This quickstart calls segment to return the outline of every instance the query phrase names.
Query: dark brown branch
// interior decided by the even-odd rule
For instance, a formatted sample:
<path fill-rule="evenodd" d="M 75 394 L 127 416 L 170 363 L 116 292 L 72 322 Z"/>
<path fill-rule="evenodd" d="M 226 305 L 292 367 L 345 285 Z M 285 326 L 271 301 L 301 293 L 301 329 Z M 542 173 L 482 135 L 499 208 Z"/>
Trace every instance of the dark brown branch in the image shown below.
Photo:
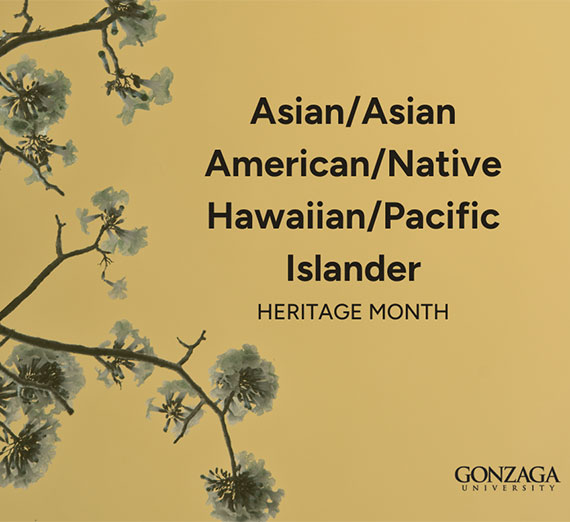
<path fill-rule="evenodd" d="M 144 353 L 121 349 L 112 349 L 96 347 L 89 347 L 77 344 L 69 344 L 28 335 L 18 332 L 0 324 L 0 335 L 8 335 L 13 340 L 39 347 L 61 352 L 71 353 L 79 355 L 85 355 L 93 357 L 113 357 L 128 360 L 148 362 L 156 366 L 171 370 L 175 372 L 183 378 L 198 394 L 210 408 L 212 408 L 217 415 L 221 415 L 222 412 L 216 404 L 196 382 L 191 378 L 185 370 L 176 363 L 151 355 Z"/>
<path fill-rule="evenodd" d="M 62 230 L 65 225 L 66 227 L 66 223 L 62 223 L 59 218 L 60 217 L 56 214 L 55 216 L 57 224 L 58 230 L 57 229 L 56 244 L 56 255 L 61 258 L 64 254 L 63 255 L 62 240 Z"/>
<path fill-rule="evenodd" d="M 116 19 L 116 15 L 112 15 L 102 20 L 95 22 L 91 21 L 62 28 L 48 31 L 44 30 L 42 31 L 28 32 L 15 37 L 0 46 L 0 58 L 14 49 L 28 43 L 41 41 L 59 37 L 87 32 L 100 30 L 110 24 Z"/>
<path fill-rule="evenodd" d="M 14 15 L 15 18 L 22 17 L 24 17 L 26 21 L 21 33 L 27 33 L 29 30 L 33 21 L 33 17 L 28 13 L 29 0 L 24 0 L 23 8 L 22 8 L 21 12 L 18 13 Z"/>
<path fill-rule="evenodd" d="M 182 426 L 181 432 L 178 436 L 174 441 L 174 445 L 175 444 L 180 440 L 182 439 L 186 432 L 189 424 L 190 422 L 197 414 L 201 409 L 205 403 L 202 399 L 197 406 L 193 410 L 186 418 L 184 421 L 183 428 Z"/>
<path fill-rule="evenodd" d="M 73 415 L 74 411 L 72 407 L 66 401 L 61 394 L 51 387 L 46 385 L 41 384 L 26 380 L 21 378 L 16 374 L 10 371 L 10 370 L 0 363 L 0 371 L 2 372 L 11 379 L 18 384 L 22 386 L 48 392 L 63 406 L 69 415 Z"/>
<path fill-rule="evenodd" d="M 187 349 L 187 352 L 178 363 L 181 367 L 185 364 L 192 354 L 194 350 L 202 341 L 206 340 L 205 336 L 206 332 L 204 329 L 197 341 L 193 345 L 189 345 L 184 342 L 178 337 L 177 338 L 178 342 L 185 348 Z"/>
<path fill-rule="evenodd" d="M 237 465 L 229 433 L 224 415 L 220 413 L 219 418 L 221 424 L 225 442 L 230 458 L 232 469 L 232 475 L 236 478 L 237 472 Z"/>
<path fill-rule="evenodd" d="M 153 364 L 154 366 L 164 368 L 175 372 L 195 390 L 202 402 L 209 406 L 219 418 L 231 463 L 233 476 L 237 475 L 237 464 L 225 418 L 225 412 L 218 407 L 218 401 L 214 402 L 207 394 L 190 376 L 181 365 L 153 355 L 121 349 L 112 349 L 97 347 L 91 347 L 75 344 L 69 344 L 28 335 L 18 332 L 0 324 L 0 334 L 8 337 L 13 340 L 39 347 L 56 351 L 90 356 L 105 364 L 103 357 L 108 357 L 136 361 L 141 361 Z"/>
<path fill-rule="evenodd" d="M 26 156 L 23 152 L 13 147 L 4 140 L 5 139 L 0 138 L 0 146 L 3 150 L 18 158 L 30 166 L 38 176 L 44 185 L 47 190 L 54 190 L 63 197 L 65 195 L 63 191 L 56 185 L 51 183 L 46 179 L 45 174 L 41 172 L 41 165 L 39 165 Z"/>
<path fill-rule="evenodd" d="M 6 306 L 0 311 L 0 320 L 2 320 L 15 310 L 25 299 L 29 297 L 50 274 L 66 260 L 75 257 L 88 253 L 97 249 L 100 240 L 106 227 L 102 227 L 94 243 L 84 248 L 75 250 L 70 252 L 59 255 L 48 265 L 44 268 L 36 278 L 17 296 Z"/>
<path fill-rule="evenodd" d="M 10 339 L 10 337 L 9 336 L 5 336 L 0 342 L 0 348 L 4 346 Z"/>

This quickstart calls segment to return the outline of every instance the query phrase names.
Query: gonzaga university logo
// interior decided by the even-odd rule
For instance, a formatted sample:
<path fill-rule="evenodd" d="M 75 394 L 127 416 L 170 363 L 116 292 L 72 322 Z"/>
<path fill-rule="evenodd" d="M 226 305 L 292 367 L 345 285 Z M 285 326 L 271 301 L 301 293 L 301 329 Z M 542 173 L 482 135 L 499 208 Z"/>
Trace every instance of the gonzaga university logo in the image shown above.
<path fill-rule="evenodd" d="M 542 466 L 523 467 L 517 466 L 460 466 L 455 471 L 455 480 L 460 483 L 462 491 L 484 491 L 542 492 L 553 491 L 560 481 L 554 467 Z"/>

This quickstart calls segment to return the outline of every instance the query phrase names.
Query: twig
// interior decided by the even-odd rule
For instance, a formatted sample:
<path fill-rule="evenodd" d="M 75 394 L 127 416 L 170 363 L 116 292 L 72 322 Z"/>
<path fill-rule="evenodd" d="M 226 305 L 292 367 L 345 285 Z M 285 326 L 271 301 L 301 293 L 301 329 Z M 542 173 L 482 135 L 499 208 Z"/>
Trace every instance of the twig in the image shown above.
<path fill-rule="evenodd" d="M 102 37 L 102 42 L 103 46 L 107 51 L 111 57 L 114 65 L 115 71 L 117 75 L 121 74 L 121 69 L 119 63 L 118 58 L 113 48 L 108 41 L 108 37 L 107 26 L 106 26 L 101 29 Z"/>
<path fill-rule="evenodd" d="M 181 367 L 185 364 L 192 354 L 194 350 L 202 341 L 206 340 L 205 335 L 207 330 L 203 330 L 200 336 L 197 341 L 193 345 L 189 345 L 184 342 L 178 337 L 177 338 L 178 342 L 185 348 L 187 349 L 187 353 L 182 357 L 178 363 Z"/>
<path fill-rule="evenodd" d="M 174 441 L 174 445 L 175 444 L 181 439 L 182 439 L 186 432 L 189 424 L 190 422 L 197 414 L 201 409 L 205 403 L 202 399 L 197 406 L 193 410 L 186 418 L 182 427 L 181 433 L 178 436 Z"/>
<path fill-rule="evenodd" d="M 91 22 L 96 22 L 100 20 L 100 19 L 105 13 L 108 9 L 107 7 L 104 7 L 94 16 L 88 21 Z"/>
<path fill-rule="evenodd" d="M 26 19 L 25 25 L 24 26 L 21 32 L 24 34 L 28 32 L 30 28 L 33 21 L 33 17 L 28 13 L 28 6 L 29 2 L 28 0 L 24 0 L 23 8 L 22 8 L 21 12 L 18 13 L 14 15 L 14 18 L 23 17 Z"/>
<path fill-rule="evenodd" d="M 10 336 L 5 336 L 0 342 L 0 348 L 2 347 L 10 340 Z"/>
<path fill-rule="evenodd" d="M 62 238 L 62 230 L 65 225 L 66 227 L 66 223 L 62 223 L 60 220 L 59 216 L 56 214 L 55 216 L 57 224 L 58 230 L 57 229 L 56 244 L 56 253 L 58 257 L 63 257 Z"/>
<path fill-rule="evenodd" d="M 74 411 L 72 407 L 66 401 L 61 394 L 51 387 L 50 386 L 37 383 L 20 378 L 18 375 L 10 371 L 10 370 L 0 363 L 0 371 L 10 378 L 18 384 L 22 386 L 48 392 L 63 406 L 69 415 L 73 415 Z"/>

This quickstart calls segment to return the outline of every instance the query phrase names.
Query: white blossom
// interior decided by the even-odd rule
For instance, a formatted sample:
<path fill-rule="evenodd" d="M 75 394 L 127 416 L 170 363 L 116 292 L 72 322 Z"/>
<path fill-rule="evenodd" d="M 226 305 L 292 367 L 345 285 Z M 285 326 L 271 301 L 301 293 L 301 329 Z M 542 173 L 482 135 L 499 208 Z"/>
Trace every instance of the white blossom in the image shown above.
<path fill-rule="evenodd" d="M 126 34 L 125 38 L 120 42 L 119 47 L 121 48 L 126 45 L 140 45 L 156 37 L 156 27 L 159 22 L 166 19 L 166 15 L 157 15 L 157 8 L 148 0 L 145 1 L 142 5 L 143 10 L 135 16 L 124 16 L 119 18 L 118 22 Z"/>

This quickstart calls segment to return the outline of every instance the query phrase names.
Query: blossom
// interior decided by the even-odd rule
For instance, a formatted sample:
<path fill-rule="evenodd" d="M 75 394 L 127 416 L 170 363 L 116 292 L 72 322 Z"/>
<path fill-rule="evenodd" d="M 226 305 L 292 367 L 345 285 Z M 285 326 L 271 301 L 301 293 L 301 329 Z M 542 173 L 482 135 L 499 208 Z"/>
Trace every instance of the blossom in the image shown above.
<path fill-rule="evenodd" d="M 26 487 L 40 478 L 44 475 L 51 460 L 55 454 L 55 443 L 58 439 L 56 432 L 59 422 L 49 419 L 45 420 L 33 420 L 27 423 L 17 436 L 4 425 L 0 433 L 0 456 L 2 460 L 0 464 L 0 485 L 4 487 L 11 483 L 16 487 Z"/>
<path fill-rule="evenodd" d="M 131 123 L 133 119 L 136 110 L 150 110 L 150 98 L 146 95 L 137 91 L 125 93 L 119 93 L 124 103 L 123 110 L 116 116 L 122 119 L 123 124 L 127 125 Z"/>
<path fill-rule="evenodd" d="M 115 191 L 112 186 L 105 189 L 95 193 L 91 200 L 92 204 L 105 212 L 117 211 L 120 207 L 122 202 L 125 206 L 129 201 L 129 195 L 125 190 Z"/>
<path fill-rule="evenodd" d="M 173 73 L 168 67 L 164 67 L 159 73 L 155 73 L 150 80 L 141 79 L 140 83 L 146 87 L 150 88 L 152 92 L 152 100 L 158 105 L 162 105 L 168 103 L 172 100 L 169 88 L 173 79 Z"/>
<path fill-rule="evenodd" d="M 228 418 L 230 422 L 241 421 L 248 410 L 260 415 L 270 410 L 278 388 L 278 378 L 271 363 L 260 358 L 255 346 L 244 344 L 241 350 L 231 349 L 218 357 L 216 365 L 212 367 L 210 371 L 211 381 L 214 387 L 212 394 L 225 404 L 229 403 Z"/>
<path fill-rule="evenodd" d="M 54 152 L 62 156 L 62 160 L 64 164 L 64 166 L 68 166 L 74 163 L 77 159 L 75 154 L 78 150 L 70 139 L 65 146 L 54 146 Z"/>
<path fill-rule="evenodd" d="M 279 504 L 284 493 L 283 489 L 273 490 L 275 482 L 270 472 L 265 469 L 265 464 L 263 460 L 255 460 L 254 454 L 242 452 L 237 455 L 238 464 L 235 477 L 231 472 L 221 469 L 210 470 L 208 475 L 201 476 L 205 481 L 210 503 L 214 508 L 211 515 L 221 520 L 241 522 L 250 521 L 265 521 L 270 517 L 275 517 L 279 511 Z"/>
<path fill-rule="evenodd" d="M 34 135 L 43 133 L 47 127 L 64 117 L 67 106 L 66 97 L 70 92 L 70 82 L 60 70 L 48 74 L 42 69 L 37 69 L 35 60 L 24 57 L 17 64 L 9 66 L 6 75 L 0 83 L 9 93 L 0 99 L 0 113 L 2 117 L 3 124 L 14 134 L 22 136 L 28 134 Z"/>
<path fill-rule="evenodd" d="M 27 415 L 37 415 L 45 413 L 48 407 L 52 406 L 51 410 L 54 414 L 62 411 L 63 405 L 56 401 L 49 391 L 34 388 L 33 384 L 49 387 L 66 400 L 73 399 L 85 383 L 82 368 L 71 354 L 22 344 L 16 346 L 7 360 L 7 365 L 16 367 L 17 376 L 31 384 L 29 385 L 17 384 L 17 395 L 19 404 Z"/>
<path fill-rule="evenodd" d="M 123 69 L 119 70 L 113 74 L 113 78 L 105 83 L 108 96 L 112 92 L 116 92 L 123 101 L 124 105 L 122 111 L 116 116 L 122 119 L 123 124 L 127 125 L 131 123 L 134 117 L 136 110 L 150 110 L 150 103 L 153 102 L 160 106 L 170 102 L 172 98 L 169 89 L 173 79 L 173 73 L 168 67 L 164 67 L 160 73 L 155 73 L 150 80 L 141 78 L 139 75 L 132 73 L 127 75 Z"/>
<path fill-rule="evenodd" d="M 151 4 L 150 0 L 146 0 L 141 6 L 131 0 L 114 2 L 116 10 L 120 13 L 122 7 L 124 15 L 118 18 L 118 22 L 126 34 L 125 38 L 120 42 L 119 47 L 121 48 L 126 45 L 134 45 L 139 44 L 142 46 L 144 42 L 148 41 L 156 37 L 156 27 L 159 22 L 165 20 L 166 15 L 157 15 L 157 10 L 155 6 Z"/>
<path fill-rule="evenodd" d="M 131 229 L 126 229 L 120 226 L 124 223 L 123 213 L 129 200 L 128 193 L 123 190 L 115 191 L 112 186 L 96 193 L 91 200 L 94 206 L 98 207 L 104 213 L 90 215 L 88 209 L 78 209 L 76 213 L 81 225 L 83 231 L 87 231 L 88 223 L 99 217 L 103 218 L 103 223 L 106 236 L 99 245 L 102 251 L 108 254 L 113 254 L 118 250 L 122 255 L 131 256 L 136 254 L 147 245 L 147 226 Z"/>
<path fill-rule="evenodd" d="M 135 382 L 140 386 L 152 373 L 154 367 L 152 363 L 138 360 L 129 360 L 121 357 L 105 356 L 97 359 L 105 366 L 103 370 L 97 370 L 98 374 L 98 379 L 103 381 L 109 387 L 114 383 L 121 386 L 125 376 L 123 369 L 127 369 L 134 374 Z M 148 338 L 140 336 L 138 330 L 133 328 L 129 321 L 123 320 L 116 323 L 110 332 L 115 335 L 115 340 L 112 345 L 112 349 L 117 350 L 123 350 L 139 354 L 154 355 L 154 351 Z M 106 341 L 100 345 L 100 347 L 107 348 L 111 347 L 111 341 Z"/>
<path fill-rule="evenodd" d="M 127 296 L 127 285 L 126 278 L 123 278 L 115 282 L 113 282 L 103 278 L 106 283 L 112 287 L 108 294 L 112 299 L 125 299 Z"/>
<path fill-rule="evenodd" d="M 117 251 L 123 255 L 128 256 L 135 255 L 148 244 L 147 239 L 147 227 L 142 227 L 131 229 L 126 229 L 121 226 L 125 221 L 123 215 L 125 207 L 129 200 L 129 194 L 123 190 L 115 191 L 112 186 L 97 192 L 91 199 L 92 204 L 103 212 L 96 214 L 90 214 L 88 209 L 76 209 L 76 215 L 79 220 L 83 232 L 89 233 L 88 226 L 93 220 L 101 219 L 102 223 L 97 241 L 97 249 L 103 256 L 101 263 L 104 267 L 101 276 L 102 280 L 112 288 L 107 294 L 113 299 L 125 299 L 127 295 L 127 283 L 125 278 L 114 281 L 107 279 L 107 270 L 112 261 L 110 255 Z M 119 361 L 117 365 L 127 365 L 128 361 Z"/>
<path fill-rule="evenodd" d="M 122 255 L 129 256 L 135 255 L 148 244 L 147 239 L 147 231 L 148 227 L 142 227 L 129 230 L 123 229 L 120 227 L 116 226 L 106 231 L 107 237 L 101 244 L 101 249 L 110 254 L 115 253 L 117 249 Z"/>
<path fill-rule="evenodd" d="M 144 247 L 148 244 L 146 239 L 147 235 L 147 226 L 139 228 L 136 228 L 132 230 L 126 230 L 119 227 L 115 227 L 115 231 L 118 237 L 117 245 L 120 253 L 124 255 L 136 255 L 140 249 Z"/>
<path fill-rule="evenodd" d="M 149 417 L 151 412 L 155 412 L 163 414 L 166 418 L 166 422 L 163 431 L 166 432 L 172 427 L 172 431 L 178 438 L 182 436 L 188 428 L 197 424 L 203 415 L 202 404 L 200 403 L 193 407 L 184 404 L 184 400 L 188 397 L 195 397 L 197 392 L 183 380 L 165 381 L 162 386 L 158 390 L 164 397 L 161 406 L 157 406 L 153 404 L 154 397 L 147 401 L 147 417 Z"/>
<path fill-rule="evenodd" d="M 17 149 L 23 153 L 25 157 L 40 166 L 45 166 L 48 170 L 52 170 L 49 164 L 50 159 L 54 153 L 61 155 L 65 167 L 73 164 L 76 160 L 75 152 L 78 150 L 70 139 L 65 146 L 54 144 L 52 139 L 44 134 L 30 134 L 23 137 L 25 138 L 19 142 Z"/>
<path fill-rule="evenodd" d="M 101 217 L 101 214 L 89 215 L 88 209 L 81 209 L 77 208 L 76 211 L 76 215 L 79 220 L 82 231 L 87 234 L 89 233 L 88 228 L 89 223 Z"/>

